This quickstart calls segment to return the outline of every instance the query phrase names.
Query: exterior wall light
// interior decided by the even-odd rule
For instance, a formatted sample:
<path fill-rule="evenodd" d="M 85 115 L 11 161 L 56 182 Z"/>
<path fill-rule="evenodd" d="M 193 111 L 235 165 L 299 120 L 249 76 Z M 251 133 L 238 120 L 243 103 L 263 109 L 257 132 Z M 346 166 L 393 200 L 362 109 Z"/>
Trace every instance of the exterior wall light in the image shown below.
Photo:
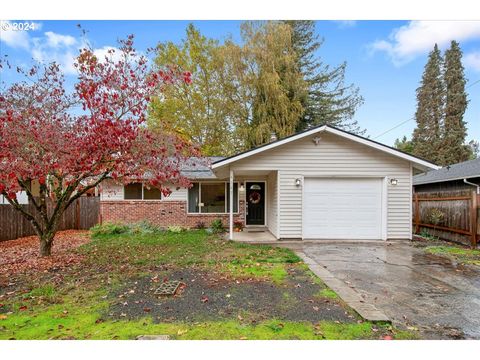
<path fill-rule="evenodd" d="M 239 190 L 243 192 L 245 190 L 243 182 L 242 184 L 241 182 Z"/>
<path fill-rule="evenodd" d="M 299 178 L 295 179 L 295 185 L 296 187 L 300 187 L 301 185 L 301 180 L 302 179 Z"/>
<path fill-rule="evenodd" d="M 390 184 L 394 186 L 396 186 L 398 183 L 398 179 L 394 178 L 390 179 Z"/>

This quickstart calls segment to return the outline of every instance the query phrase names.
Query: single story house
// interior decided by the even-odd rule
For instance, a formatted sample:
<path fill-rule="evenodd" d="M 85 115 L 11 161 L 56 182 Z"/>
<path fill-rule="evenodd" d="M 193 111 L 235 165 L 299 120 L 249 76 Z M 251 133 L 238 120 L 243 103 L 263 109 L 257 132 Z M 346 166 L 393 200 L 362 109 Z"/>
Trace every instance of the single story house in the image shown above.
<path fill-rule="evenodd" d="M 480 158 L 475 159 L 447 166 L 437 170 L 434 170 L 414 176 L 413 179 L 414 191 L 419 193 L 424 192 L 446 191 L 465 190 L 476 190 L 478 194 L 480 191 Z"/>
<path fill-rule="evenodd" d="M 162 197 L 157 189 L 147 189 L 140 182 L 123 186 L 110 181 L 104 183 L 101 193 L 101 215 L 104 222 L 133 222 L 146 220 L 161 226 L 177 225 L 191 227 L 203 224 L 209 225 L 213 219 L 220 218 L 229 226 L 231 239 L 233 235 L 233 222 L 240 221 L 249 229 L 269 232 L 277 239 L 412 239 L 412 178 L 414 174 L 439 167 L 429 162 L 372 140 L 326 125 L 322 125 L 226 158 L 213 158 L 211 168 L 185 169 L 184 173 L 192 180 L 192 187 L 188 189 L 176 189 L 167 197 Z"/>

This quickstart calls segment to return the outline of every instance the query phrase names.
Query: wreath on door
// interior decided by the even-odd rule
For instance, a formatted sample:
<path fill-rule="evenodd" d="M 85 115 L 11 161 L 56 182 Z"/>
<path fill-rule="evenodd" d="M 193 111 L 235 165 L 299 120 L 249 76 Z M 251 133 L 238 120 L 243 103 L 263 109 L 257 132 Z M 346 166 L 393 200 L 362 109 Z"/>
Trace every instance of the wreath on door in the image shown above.
<path fill-rule="evenodd" d="M 259 203 L 261 199 L 261 195 L 256 190 L 249 195 L 249 199 L 250 203 L 254 204 L 258 204 Z"/>

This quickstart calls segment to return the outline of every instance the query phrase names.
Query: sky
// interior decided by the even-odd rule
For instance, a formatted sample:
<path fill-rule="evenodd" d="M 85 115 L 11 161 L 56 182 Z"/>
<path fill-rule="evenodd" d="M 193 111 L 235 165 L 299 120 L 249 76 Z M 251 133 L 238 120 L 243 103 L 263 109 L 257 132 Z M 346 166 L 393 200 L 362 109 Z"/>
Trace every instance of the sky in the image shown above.
<path fill-rule="evenodd" d="M 366 129 L 366 136 L 389 145 L 404 135 L 410 137 L 415 125 L 414 116 L 416 104 L 415 91 L 419 84 L 428 55 L 436 41 L 444 51 L 453 39 L 459 41 L 464 54 L 463 61 L 466 76 L 469 104 L 464 118 L 468 127 L 468 140 L 480 138 L 480 21 L 316 21 L 316 32 L 324 41 L 317 54 L 323 62 L 332 66 L 347 62 L 346 82 L 357 85 L 365 101 L 354 116 L 361 127 Z M 74 83 L 73 58 L 84 41 L 76 24 L 81 24 L 92 47 L 100 54 L 117 45 L 117 40 L 125 37 L 134 33 L 137 50 L 143 51 L 163 41 L 180 42 L 185 35 L 186 26 L 191 22 L 205 35 L 221 41 L 229 37 L 240 42 L 240 21 L 28 21 L 34 28 L 27 31 L 11 31 L 15 23 L 26 22 L 12 19 L 5 28 L 6 21 L 2 21 L 0 33 L 0 56 L 7 55 L 13 64 L 25 66 L 35 61 L 57 61 L 62 65 L 70 85 Z M 8 85 L 17 80 L 17 73 L 1 70 L 0 81 Z"/>

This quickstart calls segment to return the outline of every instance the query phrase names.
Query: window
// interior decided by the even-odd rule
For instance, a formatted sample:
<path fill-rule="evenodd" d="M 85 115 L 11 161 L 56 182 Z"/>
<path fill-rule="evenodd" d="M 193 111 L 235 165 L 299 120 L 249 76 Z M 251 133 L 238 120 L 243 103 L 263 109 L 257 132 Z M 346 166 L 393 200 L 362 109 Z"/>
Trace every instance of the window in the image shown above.
<path fill-rule="evenodd" d="M 151 186 L 149 190 L 148 188 L 144 186 L 143 191 L 143 199 L 146 200 L 160 200 L 161 198 L 161 192 L 158 188 L 152 187 Z"/>
<path fill-rule="evenodd" d="M 132 183 L 124 186 L 124 200 L 161 200 L 161 192 L 159 189 L 152 187 L 149 189 L 141 183 Z"/>
<path fill-rule="evenodd" d="M 188 191 L 188 213 L 229 213 L 229 183 L 225 182 L 220 183 L 215 182 L 213 183 L 193 183 L 193 186 Z M 234 183 L 234 202 L 233 211 L 238 213 L 238 183 Z"/>
<path fill-rule="evenodd" d="M 124 198 L 129 200 L 132 199 L 132 200 L 137 199 L 141 200 L 142 198 L 142 184 L 140 183 L 133 183 L 126 185 L 124 188 Z"/>

